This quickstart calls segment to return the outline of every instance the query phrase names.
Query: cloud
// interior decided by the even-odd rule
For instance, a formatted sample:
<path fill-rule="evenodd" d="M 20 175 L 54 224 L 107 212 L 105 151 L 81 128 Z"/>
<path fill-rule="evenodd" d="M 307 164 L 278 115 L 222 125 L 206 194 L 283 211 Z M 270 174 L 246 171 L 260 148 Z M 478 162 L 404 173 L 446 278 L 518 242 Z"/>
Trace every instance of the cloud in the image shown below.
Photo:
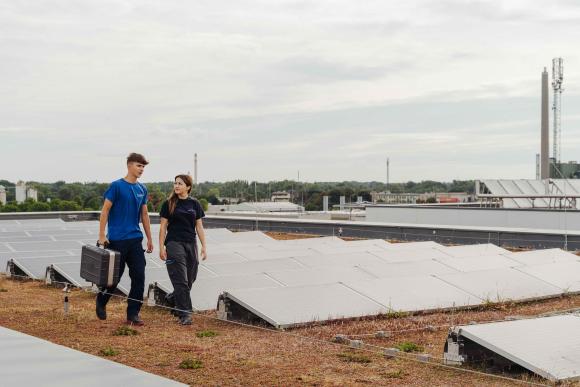
<path fill-rule="evenodd" d="M 177 171 L 190 169 L 194 152 L 199 153 L 201 179 L 222 180 L 240 177 L 266 179 L 294 178 L 297 168 L 307 180 L 382 180 L 385 156 L 390 154 L 394 180 L 470 178 L 474 176 L 534 176 L 534 157 L 539 145 L 539 75 L 554 55 L 564 56 L 566 66 L 563 111 L 563 156 L 580 153 L 578 121 L 580 114 L 580 57 L 577 53 L 576 26 L 565 21 L 580 18 L 580 7 L 565 1 L 556 3 L 427 1 L 417 0 L 401 3 L 369 0 L 359 4 L 346 1 L 238 1 L 234 2 L 88 1 L 58 1 L 0 3 L 0 94 L 0 161 L 2 178 L 46 180 L 83 180 L 88 171 L 94 180 L 115 178 L 128 151 L 140 150 L 152 160 L 145 179 L 166 179 Z M 46 161 L 40 169 L 22 156 L 32 153 Z"/>

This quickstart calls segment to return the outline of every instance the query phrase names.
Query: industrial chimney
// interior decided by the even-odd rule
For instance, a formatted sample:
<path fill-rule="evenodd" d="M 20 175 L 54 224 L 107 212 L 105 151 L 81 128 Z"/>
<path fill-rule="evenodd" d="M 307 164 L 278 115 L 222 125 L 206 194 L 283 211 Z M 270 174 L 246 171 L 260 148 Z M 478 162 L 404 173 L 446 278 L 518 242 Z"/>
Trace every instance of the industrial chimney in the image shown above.
<path fill-rule="evenodd" d="M 548 179 L 550 171 L 549 162 L 549 96 L 548 73 L 546 68 L 543 69 L 541 81 L 541 150 L 540 175 L 541 179 Z"/>

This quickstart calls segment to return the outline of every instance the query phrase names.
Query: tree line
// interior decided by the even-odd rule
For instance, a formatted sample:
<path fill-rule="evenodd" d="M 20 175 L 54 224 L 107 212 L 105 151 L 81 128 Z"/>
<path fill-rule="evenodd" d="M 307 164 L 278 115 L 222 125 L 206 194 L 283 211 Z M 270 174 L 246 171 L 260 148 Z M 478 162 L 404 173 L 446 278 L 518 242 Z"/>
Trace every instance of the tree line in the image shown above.
<path fill-rule="evenodd" d="M 411 193 L 474 192 L 474 180 L 465 181 L 439 182 L 430 180 L 418 182 L 392 183 L 387 186 L 382 182 L 358 182 L 354 181 L 334 182 L 301 182 L 289 180 L 266 182 L 251 182 L 243 179 L 225 182 L 203 182 L 193 188 L 193 195 L 207 208 L 207 204 L 228 204 L 232 202 L 262 201 L 269 200 L 273 192 L 286 191 L 291 195 L 291 202 L 304 206 L 307 211 L 322 210 L 323 196 L 329 196 L 329 205 L 339 204 L 340 196 L 345 196 L 348 203 L 356 200 L 360 195 L 364 201 L 371 201 L 371 192 Z M 100 210 L 103 202 L 103 195 L 110 183 L 86 182 L 88 183 L 58 181 L 53 183 L 27 182 L 28 187 L 36 189 L 38 193 L 38 201 L 27 200 L 19 204 L 15 202 L 14 183 L 6 180 L 0 180 L 0 184 L 7 189 L 7 205 L 0 205 L 0 212 L 65 211 Z M 169 195 L 173 188 L 173 182 L 161 182 L 145 183 L 149 193 L 148 207 L 151 212 L 159 212 L 162 203 Z"/>

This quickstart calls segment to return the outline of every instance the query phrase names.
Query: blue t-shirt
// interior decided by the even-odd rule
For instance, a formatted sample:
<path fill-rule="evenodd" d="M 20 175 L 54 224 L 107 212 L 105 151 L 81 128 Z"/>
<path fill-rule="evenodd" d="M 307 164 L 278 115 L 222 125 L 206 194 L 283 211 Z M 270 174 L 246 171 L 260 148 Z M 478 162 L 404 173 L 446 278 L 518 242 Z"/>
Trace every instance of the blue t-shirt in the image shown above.
<path fill-rule="evenodd" d="M 136 238 L 144 238 L 139 226 L 142 206 L 147 204 L 148 191 L 144 185 L 138 182 L 134 183 L 130 183 L 123 179 L 120 179 L 113 182 L 104 194 L 104 198 L 112 202 L 112 206 L 109 214 L 107 228 L 107 238 L 112 241 L 124 240 Z"/>

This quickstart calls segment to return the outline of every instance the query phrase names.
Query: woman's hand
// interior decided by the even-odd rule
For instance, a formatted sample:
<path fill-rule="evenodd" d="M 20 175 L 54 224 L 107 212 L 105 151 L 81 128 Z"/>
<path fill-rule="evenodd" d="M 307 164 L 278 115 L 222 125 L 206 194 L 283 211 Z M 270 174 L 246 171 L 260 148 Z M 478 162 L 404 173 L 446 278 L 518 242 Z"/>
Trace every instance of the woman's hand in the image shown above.
<path fill-rule="evenodd" d="M 207 255 L 206 248 L 204 247 L 202 247 L 201 252 L 201 256 L 202 260 L 206 260 L 207 259 Z"/>
<path fill-rule="evenodd" d="M 166 251 L 165 246 L 161 246 L 160 248 L 159 257 L 162 261 L 165 261 L 167 259 L 167 255 Z"/>

